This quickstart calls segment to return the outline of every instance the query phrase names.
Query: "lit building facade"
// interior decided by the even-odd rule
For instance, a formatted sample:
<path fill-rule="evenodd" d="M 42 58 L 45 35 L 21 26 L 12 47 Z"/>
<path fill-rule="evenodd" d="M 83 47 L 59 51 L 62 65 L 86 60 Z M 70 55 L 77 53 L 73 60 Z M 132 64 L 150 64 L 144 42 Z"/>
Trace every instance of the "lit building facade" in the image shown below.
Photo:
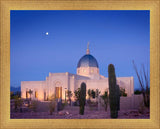
<path fill-rule="evenodd" d="M 79 60 L 77 67 L 77 74 L 67 73 L 69 72 L 63 73 L 49 73 L 49 76 L 45 78 L 47 79 L 44 81 L 22 81 L 21 84 L 21 97 L 24 98 L 29 98 L 30 96 L 28 92 L 30 90 L 34 91 L 33 92 L 31 96 L 32 99 L 43 101 L 47 100 L 48 97 L 54 95 L 58 98 L 65 99 L 66 96 L 65 93 L 69 89 L 73 94 L 75 90 L 79 88 L 83 81 L 86 85 L 87 90 L 90 89 L 95 89 L 93 90 L 99 89 L 102 95 L 109 87 L 108 82 L 108 78 L 105 77 L 99 74 L 99 68 L 97 60 L 90 54 L 89 47 L 87 47 L 87 51 L 85 55 Z M 117 77 L 117 83 L 120 87 L 125 88 L 125 90 L 127 94 L 127 96 L 132 96 L 134 93 L 134 81 L 133 77 Z M 72 97 L 72 101 L 74 101 L 74 97 Z"/>

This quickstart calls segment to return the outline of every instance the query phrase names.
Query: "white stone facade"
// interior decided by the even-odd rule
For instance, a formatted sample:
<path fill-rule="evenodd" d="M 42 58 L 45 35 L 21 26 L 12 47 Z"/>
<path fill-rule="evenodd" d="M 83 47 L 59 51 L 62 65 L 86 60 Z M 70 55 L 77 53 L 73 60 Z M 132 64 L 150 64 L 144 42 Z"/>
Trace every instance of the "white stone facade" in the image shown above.
<path fill-rule="evenodd" d="M 53 95 L 51 94 L 55 94 L 55 91 L 56 87 L 62 87 L 62 99 L 65 99 L 65 91 L 68 90 L 72 91 L 73 94 L 75 90 L 80 87 L 81 83 L 83 82 L 87 83 L 86 84 L 87 91 L 89 89 L 99 89 L 101 92 L 102 95 L 109 87 L 108 84 L 108 78 L 102 77 L 99 74 L 99 78 L 93 79 L 89 77 L 85 76 L 79 76 L 81 75 L 72 74 L 67 72 L 65 73 L 49 73 L 49 76 L 45 78 L 47 79 L 44 81 L 23 81 L 21 82 L 21 86 L 22 98 L 26 98 L 26 93 L 30 88 L 33 92 L 32 96 L 31 94 L 32 99 L 37 99 L 42 101 L 46 99 L 47 99 L 47 97 Z M 134 82 L 133 77 L 117 77 L 117 83 L 120 87 L 125 88 L 127 95 L 128 96 L 132 96 L 134 93 Z M 36 98 L 35 94 L 37 91 L 38 97 Z M 74 100 L 74 97 L 72 97 L 72 100 Z M 46 97 L 45 96 L 46 93 Z"/>
<path fill-rule="evenodd" d="M 30 97 L 27 92 L 30 90 L 34 91 L 33 92 L 31 95 L 31 96 L 32 99 L 36 99 L 42 101 L 47 100 L 48 97 L 54 94 L 55 95 L 59 98 L 65 99 L 65 91 L 68 90 L 72 91 L 73 95 L 74 93 L 74 91 L 79 88 L 82 82 L 86 83 L 86 86 L 87 90 L 90 89 L 95 89 L 93 90 L 99 89 L 101 92 L 102 95 L 108 88 L 109 90 L 108 82 L 108 78 L 105 77 L 99 74 L 99 70 L 98 66 L 99 65 L 95 66 L 92 64 L 94 66 L 90 66 L 90 64 L 88 64 L 88 66 L 83 66 L 77 67 L 77 74 L 72 74 L 67 72 L 65 73 L 49 73 L 49 74 L 48 78 L 47 76 L 45 81 L 22 81 L 21 84 L 21 97 L 23 98 Z M 117 83 L 120 87 L 125 88 L 127 95 L 128 96 L 132 96 L 134 93 L 134 81 L 133 77 L 117 77 Z M 89 49 L 87 49 L 87 54 L 89 54 Z M 92 62 L 95 60 L 91 60 L 92 61 L 88 63 L 93 63 Z M 86 63 L 84 62 L 79 62 L 83 65 L 82 63 Z M 72 97 L 72 100 L 74 100 L 74 97 Z"/>

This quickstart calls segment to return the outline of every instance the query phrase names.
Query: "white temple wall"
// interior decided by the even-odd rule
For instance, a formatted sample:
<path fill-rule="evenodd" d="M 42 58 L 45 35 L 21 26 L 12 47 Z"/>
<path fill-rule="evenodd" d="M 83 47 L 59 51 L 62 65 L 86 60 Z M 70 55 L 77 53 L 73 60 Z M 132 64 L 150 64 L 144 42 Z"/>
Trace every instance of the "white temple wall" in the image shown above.
<path fill-rule="evenodd" d="M 108 83 L 106 82 L 109 82 L 105 79 L 101 80 L 77 80 L 77 81 L 76 85 L 77 83 L 76 89 L 79 88 L 80 88 L 82 82 L 86 83 L 86 93 L 87 91 L 86 95 L 87 93 L 87 99 L 88 97 L 88 89 L 95 89 L 93 90 L 99 89 L 100 92 L 101 90 L 101 94 L 105 94 L 104 93 L 107 89 Z"/>
<path fill-rule="evenodd" d="M 44 100 L 44 90 L 46 87 L 45 88 L 46 82 L 44 81 L 22 81 L 21 84 L 21 96 L 22 98 L 26 98 L 26 91 L 29 91 L 30 89 L 34 92 L 33 93 L 31 96 L 32 99 L 36 99 L 35 97 L 35 90 L 38 94 L 38 98 L 37 99 L 40 100 Z"/>
<path fill-rule="evenodd" d="M 105 91 L 109 90 L 109 85 L 108 78 L 103 78 L 105 79 L 95 80 L 97 79 L 93 80 L 95 79 L 87 80 L 75 80 L 77 81 L 76 84 L 76 89 L 80 87 L 81 83 L 84 82 L 86 83 L 86 88 L 87 90 L 85 91 L 88 91 L 88 89 L 95 89 L 93 90 L 99 89 L 101 95 L 104 94 Z M 125 92 L 126 92 L 128 97 L 133 95 L 134 93 L 134 82 L 133 77 L 118 77 L 117 79 L 117 83 L 120 87 L 125 88 Z"/>
<path fill-rule="evenodd" d="M 65 99 L 65 91 L 70 89 L 70 88 L 69 84 L 70 86 L 69 73 L 67 72 L 65 73 L 50 73 L 49 76 L 48 82 L 49 92 L 49 96 L 50 96 L 56 93 L 55 92 L 56 87 L 62 87 L 62 99 Z"/>
<path fill-rule="evenodd" d="M 44 100 L 44 92 L 46 92 L 46 97 L 51 96 L 53 93 L 55 96 L 55 87 L 62 87 L 62 99 L 65 99 L 65 91 L 70 90 L 72 91 L 73 95 L 72 99 L 74 99 L 74 91 L 78 88 L 79 88 L 82 82 L 86 83 L 86 87 L 88 92 L 88 89 L 95 89 L 93 90 L 99 89 L 100 92 L 101 90 L 101 96 L 108 88 L 109 90 L 108 82 L 108 78 L 94 79 L 89 79 L 88 77 L 80 76 L 75 74 L 71 74 L 67 72 L 65 73 L 49 73 L 49 77 L 46 77 L 46 81 L 23 81 L 21 82 L 21 86 L 22 98 L 26 98 L 26 91 L 30 89 L 34 90 L 33 91 L 32 98 L 35 99 L 35 91 L 37 91 L 38 95 L 38 100 Z M 120 87 L 125 88 L 125 90 L 127 94 L 128 97 L 132 96 L 134 93 L 134 82 L 133 77 L 117 77 L 117 83 Z"/>
<path fill-rule="evenodd" d="M 72 98 L 70 99 L 74 100 L 74 96 L 75 86 L 75 77 L 74 76 L 70 76 L 69 78 L 70 82 L 70 90 L 72 93 Z"/>
<path fill-rule="evenodd" d="M 120 87 L 125 88 L 125 92 L 127 93 L 127 96 L 132 96 L 134 93 L 134 82 L 133 77 L 117 77 L 117 83 L 119 86 Z"/>
<path fill-rule="evenodd" d="M 106 91 L 108 87 L 108 81 L 105 79 L 101 80 L 90 80 L 87 82 L 88 86 L 87 84 L 87 90 L 90 89 L 94 89 L 94 90 L 98 89 L 101 93 L 100 92 L 101 95 L 104 94 L 105 90 Z"/>

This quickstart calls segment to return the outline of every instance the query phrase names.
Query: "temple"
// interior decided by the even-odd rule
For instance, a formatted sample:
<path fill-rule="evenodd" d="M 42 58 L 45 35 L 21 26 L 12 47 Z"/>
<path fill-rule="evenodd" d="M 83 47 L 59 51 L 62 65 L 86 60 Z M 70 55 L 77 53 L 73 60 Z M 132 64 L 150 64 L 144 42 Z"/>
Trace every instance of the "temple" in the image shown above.
<path fill-rule="evenodd" d="M 31 97 L 33 99 L 39 100 L 40 101 L 44 101 L 48 100 L 48 97 L 54 95 L 58 98 L 65 99 L 66 95 L 66 91 L 68 90 L 74 93 L 75 90 L 79 88 L 83 81 L 86 85 L 87 90 L 90 89 L 94 89 L 94 90 L 98 89 L 101 93 L 102 95 L 109 87 L 108 82 L 108 78 L 103 76 L 99 73 L 99 66 L 97 61 L 95 57 L 90 54 L 89 46 L 88 42 L 86 54 L 79 59 L 77 66 L 77 74 L 73 74 L 68 72 L 62 73 L 49 73 L 49 76 L 45 78 L 47 79 L 44 81 L 22 81 L 21 84 L 21 97 L 24 98 L 28 98 L 30 97 L 28 91 L 31 90 L 33 91 Z M 124 88 L 126 93 L 127 93 L 127 96 L 132 96 L 134 93 L 134 80 L 132 76 L 130 77 L 117 77 L 117 84 L 118 84 L 120 88 Z M 72 101 L 74 101 L 74 97 L 72 97 Z"/>

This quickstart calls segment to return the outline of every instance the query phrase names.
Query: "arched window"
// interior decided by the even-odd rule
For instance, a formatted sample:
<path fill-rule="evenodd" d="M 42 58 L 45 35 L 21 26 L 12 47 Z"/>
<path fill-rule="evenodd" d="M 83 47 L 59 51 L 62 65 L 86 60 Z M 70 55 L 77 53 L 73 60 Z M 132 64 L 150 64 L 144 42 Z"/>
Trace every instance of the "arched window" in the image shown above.
<path fill-rule="evenodd" d="M 38 93 L 39 92 L 35 91 L 35 98 L 38 98 Z"/>
<path fill-rule="evenodd" d="M 93 71 L 95 70 L 91 69 L 91 73 L 95 72 Z"/>

